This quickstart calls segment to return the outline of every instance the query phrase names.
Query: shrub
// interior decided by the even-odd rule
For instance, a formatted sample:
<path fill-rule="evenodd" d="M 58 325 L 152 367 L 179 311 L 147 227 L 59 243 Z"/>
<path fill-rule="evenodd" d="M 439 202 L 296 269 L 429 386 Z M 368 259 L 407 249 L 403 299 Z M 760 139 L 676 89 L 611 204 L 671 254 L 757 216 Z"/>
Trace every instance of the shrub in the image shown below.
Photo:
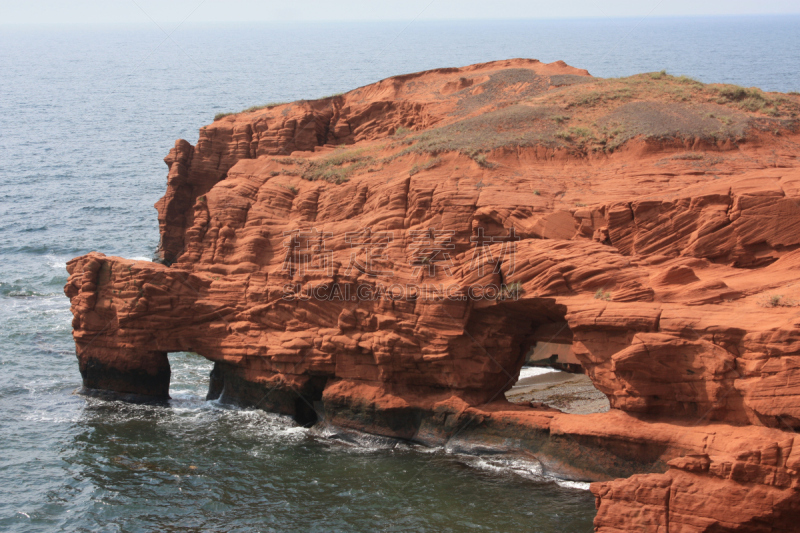
<path fill-rule="evenodd" d="M 697 88 L 701 88 L 705 85 L 703 83 L 693 78 L 683 75 L 673 78 L 676 82 L 697 87 Z"/>
<path fill-rule="evenodd" d="M 783 298 L 783 295 L 770 295 L 763 298 L 758 302 L 761 307 L 771 308 L 778 307 L 795 307 L 799 305 L 797 301 Z"/>
<path fill-rule="evenodd" d="M 702 160 L 705 155 L 698 153 L 687 152 L 689 153 L 679 154 L 674 156 L 670 159 L 683 160 Z"/>
<path fill-rule="evenodd" d="M 595 294 L 594 297 L 596 299 L 606 301 L 610 301 L 611 299 L 611 292 L 605 292 L 601 289 L 598 289 Z"/>
<path fill-rule="evenodd" d="M 755 88 L 747 89 L 739 86 L 731 85 L 727 85 L 718 89 L 719 96 L 726 100 L 739 102 L 749 98 L 760 100 L 764 100 L 763 95 L 759 89 Z"/>
<path fill-rule="evenodd" d="M 281 101 L 279 102 L 272 102 L 262 105 L 253 106 L 243 110 L 242 113 L 254 112 L 263 109 L 267 109 L 281 105 L 289 103 L 290 102 Z"/>
<path fill-rule="evenodd" d="M 298 189 L 294 186 L 290 185 L 289 186 L 285 185 L 279 185 L 294 194 L 296 195 L 298 193 Z"/>
<path fill-rule="evenodd" d="M 755 112 L 763 110 L 767 103 L 761 98 L 748 97 L 740 102 L 740 107 L 747 111 Z"/>
<path fill-rule="evenodd" d="M 572 134 L 578 137 L 588 137 L 592 136 L 592 132 L 589 128 L 581 127 L 573 127 L 568 131 Z"/>
<path fill-rule="evenodd" d="M 326 158 L 306 163 L 302 173 L 302 178 L 311 181 L 322 180 L 338 184 L 344 183 L 349 180 L 349 176 L 354 172 L 370 165 L 374 162 L 374 158 L 370 156 L 363 156 L 364 148 L 352 150 L 341 149 L 335 151 Z"/>
<path fill-rule="evenodd" d="M 727 85 L 717 89 L 718 93 L 717 103 L 723 104 L 730 103 L 736 104 L 740 109 L 751 112 L 764 112 L 773 116 L 779 115 L 778 103 L 780 99 L 774 101 L 767 98 L 759 88 L 745 88 L 733 85 Z"/>
<path fill-rule="evenodd" d="M 502 285 L 501 290 L 501 294 L 502 298 L 517 298 L 524 290 L 520 282 L 512 282 L 514 283 L 506 284 Z"/>
<path fill-rule="evenodd" d="M 472 159 L 480 166 L 486 168 L 494 168 L 496 165 L 488 161 L 484 154 L 477 154 L 472 156 Z"/>
<path fill-rule="evenodd" d="M 595 105 L 600 102 L 601 102 L 602 98 L 600 94 L 596 92 L 592 92 L 580 95 L 577 99 L 572 102 L 568 107 L 573 106 L 585 106 L 590 107 Z"/>

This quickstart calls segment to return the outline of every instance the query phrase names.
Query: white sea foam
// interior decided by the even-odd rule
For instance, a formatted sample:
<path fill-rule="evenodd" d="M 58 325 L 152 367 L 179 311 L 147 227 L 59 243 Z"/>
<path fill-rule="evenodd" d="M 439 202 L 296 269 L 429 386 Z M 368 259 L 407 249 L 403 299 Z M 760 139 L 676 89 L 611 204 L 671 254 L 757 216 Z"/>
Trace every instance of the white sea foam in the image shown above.
<path fill-rule="evenodd" d="M 308 431 L 313 435 L 336 442 L 352 453 L 359 454 L 387 451 L 412 450 L 417 453 L 443 453 L 460 463 L 469 467 L 499 476 L 510 475 L 541 483 L 555 483 L 560 487 L 579 490 L 589 490 L 589 483 L 560 479 L 546 472 L 540 461 L 534 457 L 522 457 L 503 454 L 500 450 L 493 454 L 487 447 L 472 445 L 467 441 L 450 440 L 445 447 L 429 447 L 374 435 L 350 429 L 344 429 L 326 424 L 321 424 Z"/>
<path fill-rule="evenodd" d="M 556 484 L 564 488 L 569 488 L 579 490 L 588 491 L 590 487 L 590 482 L 583 482 L 563 480 L 558 479 L 554 477 Z"/>
<path fill-rule="evenodd" d="M 170 389 L 169 393 L 171 400 L 201 400 L 201 398 L 196 390 L 186 389 Z"/>
<path fill-rule="evenodd" d="M 556 369 L 548 367 L 522 367 L 520 374 L 519 379 L 527 378 L 541 375 L 554 372 L 559 372 Z"/>
<path fill-rule="evenodd" d="M 477 469 L 498 474 L 510 474 L 534 481 L 543 482 L 553 482 L 563 488 L 588 491 L 591 483 L 561 479 L 545 472 L 543 466 L 538 460 L 515 457 L 495 456 L 491 457 L 483 456 L 462 456 L 461 459 L 464 464 Z"/>
<path fill-rule="evenodd" d="M 541 480 L 544 478 L 542 465 L 536 460 L 531 461 L 518 458 L 498 457 L 471 457 L 467 456 L 464 462 L 470 466 L 482 470 L 497 473 L 508 473 L 529 479 L 536 480 Z"/>
<path fill-rule="evenodd" d="M 65 270 L 67 261 L 63 258 L 52 255 L 45 255 L 44 259 L 48 267 L 55 269 L 61 270 Z"/>
<path fill-rule="evenodd" d="M 44 422 L 61 424 L 66 423 L 73 423 L 81 421 L 81 417 L 77 415 L 69 416 L 57 416 L 38 413 L 28 414 L 21 416 L 21 420 L 33 422 Z"/>
<path fill-rule="evenodd" d="M 324 423 L 316 426 L 310 430 L 310 434 L 324 438 L 342 445 L 346 446 L 349 451 L 356 453 L 369 453 L 381 450 L 391 450 L 400 447 L 405 447 L 406 443 L 394 438 L 380 436 L 354 430 L 338 427 Z"/>

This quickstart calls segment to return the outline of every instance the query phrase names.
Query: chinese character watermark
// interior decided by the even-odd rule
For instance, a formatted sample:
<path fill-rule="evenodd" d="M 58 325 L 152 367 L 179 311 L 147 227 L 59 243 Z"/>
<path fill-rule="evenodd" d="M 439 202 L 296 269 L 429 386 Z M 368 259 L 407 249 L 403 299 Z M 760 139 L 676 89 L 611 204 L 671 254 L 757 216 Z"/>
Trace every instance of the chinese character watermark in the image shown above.
<path fill-rule="evenodd" d="M 520 283 L 502 284 L 460 284 L 456 281 L 432 283 L 387 283 L 396 273 L 387 265 L 393 265 L 387 249 L 396 240 L 393 231 L 374 232 L 368 227 L 360 231 L 345 233 L 344 240 L 349 246 L 349 260 L 343 272 L 345 280 L 326 281 L 315 284 L 288 283 L 284 288 L 284 300 L 311 299 L 329 301 L 424 300 L 449 301 L 518 299 L 522 289 Z M 440 273 L 452 279 L 456 270 L 453 257 L 457 246 L 455 230 L 428 229 L 408 231 L 410 257 L 409 262 L 413 276 L 419 281 L 421 276 L 441 280 Z M 334 277 L 333 251 L 326 248 L 326 239 L 334 235 L 314 229 L 283 232 L 285 253 L 282 270 L 291 277 L 312 273 L 323 273 L 328 277 Z M 483 227 L 477 227 L 469 240 L 461 243 L 462 249 L 469 247 L 471 251 L 468 265 L 462 273 L 477 272 L 480 278 L 490 274 L 502 274 L 507 277 L 514 273 L 518 237 L 513 227 L 508 229 L 507 235 L 486 235 Z"/>

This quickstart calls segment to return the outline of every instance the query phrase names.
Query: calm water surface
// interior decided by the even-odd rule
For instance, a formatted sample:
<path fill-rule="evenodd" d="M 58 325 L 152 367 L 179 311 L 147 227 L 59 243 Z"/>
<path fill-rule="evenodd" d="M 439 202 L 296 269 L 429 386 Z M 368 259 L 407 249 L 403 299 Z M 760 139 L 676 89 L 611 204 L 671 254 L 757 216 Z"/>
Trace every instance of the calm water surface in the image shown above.
<path fill-rule="evenodd" d="M 144 407 L 84 398 L 73 394 L 80 382 L 70 331 L 68 303 L 62 292 L 66 260 L 92 250 L 128 257 L 150 258 L 159 238 L 153 204 L 165 190 L 166 168 L 162 160 L 177 137 L 196 142 L 198 129 L 216 114 L 274 101 L 322 97 L 400 73 L 514 57 L 534 57 L 548 62 L 561 59 L 603 77 L 657 70 L 772 90 L 800 90 L 800 17 L 743 18 L 464 23 L 414 23 L 402 32 L 406 24 L 182 26 L 169 38 L 156 27 L 0 28 L 0 437 L 0 531 L 349 531 L 534 531 L 538 532 L 591 531 L 593 499 L 587 491 L 541 478 L 533 466 L 367 441 L 356 447 L 325 439 L 268 413 L 226 408 L 203 400 L 210 364 L 187 354 L 173 354 L 173 401 L 167 407 Z"/>

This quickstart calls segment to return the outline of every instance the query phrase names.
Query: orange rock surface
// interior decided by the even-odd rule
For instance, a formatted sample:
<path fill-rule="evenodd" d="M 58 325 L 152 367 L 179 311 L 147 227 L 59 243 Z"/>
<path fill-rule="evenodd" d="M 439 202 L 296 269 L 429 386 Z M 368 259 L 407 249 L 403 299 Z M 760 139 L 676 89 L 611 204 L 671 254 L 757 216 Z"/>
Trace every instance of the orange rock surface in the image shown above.
<path fill-rule="evenodd" d="M 169 397 L 169 352 L 194 351 L 215 362 L 208 396 L 292 415 L 303 424 L 320 423 L 465 450 L 486 448 L 535 456 L 547 471 L 571 479 L 592 480 L 597 503 L 596 532 L 791 532 L 800 519 L 800 363 L 800 169 L 799 98 L 652 74 L 603 81 L 564 63 L 512 60 L 398 76 L 326 99 L 279 105 L 222 117 L 202 129 L 195 147 L 180 139 L 165 160 L 169 168 L 167 194 L 156 204 L 161 229 L 160 264 L 89 253 L 68 263 L 74 336 L 85 389 L 156 399 Z M 572 416 L 551 408 L 508 403 L 502 394 L 515 383 L 529 347 L 544 340 L 537 331 L 572 339 L 574 352 L 597 388 L 610 398 L 610 413 Z"/>

